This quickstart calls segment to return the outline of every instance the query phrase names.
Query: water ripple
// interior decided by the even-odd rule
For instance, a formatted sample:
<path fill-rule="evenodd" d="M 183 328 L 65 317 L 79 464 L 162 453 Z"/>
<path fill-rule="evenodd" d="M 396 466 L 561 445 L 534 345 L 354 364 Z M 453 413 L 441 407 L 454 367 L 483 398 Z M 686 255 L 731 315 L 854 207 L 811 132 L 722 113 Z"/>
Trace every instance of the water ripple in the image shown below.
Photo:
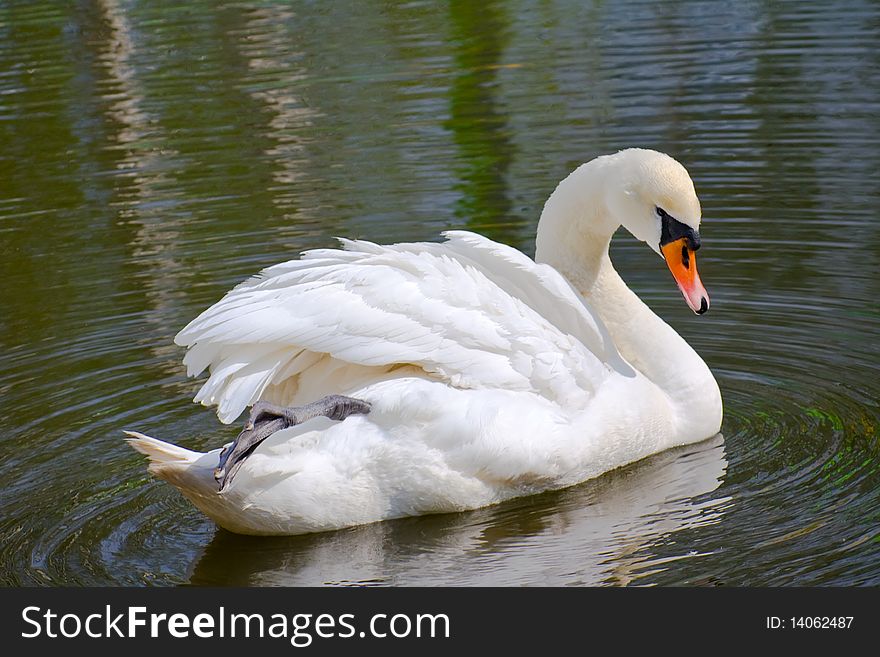
<path fill-rule="evenodd" d="M 11 3 L 0 9 L 0 240 L 1 441 L 0 584 L 266 584 L 851 585 L 880 584 L 880 413 L 876 363 L 880 352 L 877 191 L 880 87 L 876 54 L 880 9 L 872 2 L 755 4 L 706 2 L 540 3 L 454 3 L 441 11 L 423 3 L 354 4 L 344 16 L 304 6 L 242 2 L 219 8 L 202 0 L 179 7 L 102 0 L 92 3 Z M 396 521 L 315 536 L 257 540 L 220 531 L 167 486 L 151 479 L 121 439 L 121 429 L 138 429 L 199 449 L 216 446 L 235 433 L 189 402 L 197 385 L 187 380 L 172 336 L 181 326 L 248 274 L 342 235 L 386 241 L 431 239 L 448 227 L 473 229 L 532 253 L 534 227 L 544 199 L 569 169 L 594 155 L 636 145 L 665 150 L 687 163 L 705 209 L 700 269 L 714 302 L 707 317 L 690 315 L 656 257 L 624 235 L 612 247 L 615 264 L 631 287 L 699 351 L 718 377 L 726 405 L 721 437 L 648 459 L 578 487 L 468 513 Z"/>

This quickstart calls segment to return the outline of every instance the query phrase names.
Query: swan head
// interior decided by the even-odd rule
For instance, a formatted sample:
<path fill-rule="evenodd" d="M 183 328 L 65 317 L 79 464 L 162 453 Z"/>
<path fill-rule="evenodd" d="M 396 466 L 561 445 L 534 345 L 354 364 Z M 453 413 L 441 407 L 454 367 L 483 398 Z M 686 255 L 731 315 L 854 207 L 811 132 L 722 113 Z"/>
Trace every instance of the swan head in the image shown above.
<path fill-rule="evenodd" d="M 673 158 L 660 152 L 643 149 L 628 149 L 608 157 L 614 159 L 614 183 L 606 185 L 606 206 L 610 214 L 636 238 L 646 243 L 664 259 L 689 307 L 698 315 L 709 309 L 709 297 L 698 274 L 695 253 L 700 247 L 699 229 L 701 209 L 691 178 L 685 168 Z"/>

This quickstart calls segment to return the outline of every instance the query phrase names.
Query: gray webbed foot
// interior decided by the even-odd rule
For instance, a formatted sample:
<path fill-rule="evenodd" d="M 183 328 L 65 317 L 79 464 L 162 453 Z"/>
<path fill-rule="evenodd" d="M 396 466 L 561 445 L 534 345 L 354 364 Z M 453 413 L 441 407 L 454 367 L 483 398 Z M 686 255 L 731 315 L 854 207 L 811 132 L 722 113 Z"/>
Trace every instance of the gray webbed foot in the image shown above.
<path fill-rule="evenodd" d="M 228 446 L 221 452 L 218 466 L 214 471 L 214 478 L 219 482 L 219 493 L 226 491 L 243 463 L 264 440 L 279 430 L 302 423 L 310 419 L 321 416 L 340 421 L 353 414 L 368 414 L 372 406 L 366 401 L 341 395 L 330 395 L 312 403 L 296 407 L 284 407 L 261 401 L 254 404 L 249 417 L 242 431 L 233 443 Z"/>

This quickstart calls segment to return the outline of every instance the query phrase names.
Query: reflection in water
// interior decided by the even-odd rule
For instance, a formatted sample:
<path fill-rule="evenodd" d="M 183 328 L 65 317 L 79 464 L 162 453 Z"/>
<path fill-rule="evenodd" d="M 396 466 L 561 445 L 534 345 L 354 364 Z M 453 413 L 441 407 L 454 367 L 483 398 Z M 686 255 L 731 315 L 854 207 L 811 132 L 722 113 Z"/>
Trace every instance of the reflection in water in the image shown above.
<path fill-rule="evenodd" d="M 308 152 L 306 147 L 310 140 L 306 133 L 321 113 L 316 107 L 307 105 L 301 97 L 293 91 L 309 75 L 302 62 L 305 55 L 302 51 L 292 51 L 288 25 L 298 17 L 287 6 L 269 5 L 252 9 L 245 17 L 244 26 L 240 31 L 240 49 L 248 64 L 248 74 L 242 83 L 252 97 L 266 104 L 271 116 L 265 130 L 276 142 L 264 150 L 265 159 L 275 164 L 270 187 L 273 202 L 284 218 L 283 226 L 315 221 L 309 206 L 300 204 L 292 191 L 295 184 L 308 184 Z"/>
<path fill-rule="evenodd" d="M 111 91 L 112 102 L 107 105 L 108 124 L 114 127 L 115 139 L 121 148 L 111 149 L 118 154 L 115 169 L 127 173 L 118 177 L 117 202 L 111 205 L 117 210 L 117 223 L 135 231 L 128 242 L 131 260 L 137 263 L 144 280 L 149 282 L 146 293 L 151 307 L 144 320 L 153 325 L 154 333 L 163 334 L 165 317 L 174 316 L 179 294 L 176 282 L 186 280 L 186 272 L 175 252 L 175 246 L 180 240 L 180 221 L 168 220 L 167 207 L 158 212 L 149 201 L 171 183 L 165 171 L 176 167 L 175 152 L 170 146 L 155 147 L 161 136 L 157 120 L 145 111 L 147 92 L 138 77 L 134 37 L 124 11 L 116 0 L 102 0 L 98 4 L 105 27 L 95 32 L 103 38 L 94 42 L 99 49 L 98 60 L 102 63 L 103 85 Z M 164 362 L 165 375 L 173 375 L 177 369 L 173 345 L 153 345 L 151 350 L 155 357 Z"/>
<path fill-rule="evenodd" d="M 504 2 L 475 3 L 464 0 L 454 0 L 449 6 L 452 22 L 457 74 L 451 88 L 451 117 L 446 123 L 461 151 L 458 170 L 461 181 L 457 188 L 463 194 L 456 209 L 456 215 L 467 223 L 467 227 L 494 239 L 509 231 L 505 223 L 510 221 L 511 204 L 507 191 L 507 173 L 513 157 L 513 147 L 506 134 L 508 119 L 497 103 L 497 77 L 502 55 L 508 38 Z M 498 224 L 503 224 L 500 234 Z"/>
<path fill-rule="evenodd" d="M 189 583 L 204 585 L 451 585 L 463 581 L 476 585 L 567 585 L 628 584 L 674 560 L 703 556 L 685 542 L 678 545 L 679 554 L 658 561 L 649 550 L 657 542 L 668 541 L 675 532 L 719 522 L 731 499 L 711 494 L 721 484 L 727 465 L 721 435 L 708 441 L 661 454 L 571 489 L 517 500 L 478 511 L 390 521 L 324 534 L 269 539 L 240 536 L 219 529 L 194 568 Z"/>

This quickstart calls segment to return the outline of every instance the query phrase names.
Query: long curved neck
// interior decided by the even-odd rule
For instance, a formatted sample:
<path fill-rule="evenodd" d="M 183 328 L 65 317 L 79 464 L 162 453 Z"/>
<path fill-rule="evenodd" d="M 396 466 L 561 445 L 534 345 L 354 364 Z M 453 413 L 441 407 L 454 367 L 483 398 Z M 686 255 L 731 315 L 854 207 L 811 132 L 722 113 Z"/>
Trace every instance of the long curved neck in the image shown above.
<path fill-rule="evenodd" d="M 535 260 L 552 266 L 566 278 L 597 313 L 608 329 L 621 355 L 634 367 L 664 390 L 675 403 L 688 404 L 701 397 L 699 388 L 714 380 L 705 364 L 692 348 L 629 289 L 613 267 L 608 252 L 611 239 L 620 224 L 608 210 L 604 195 L 614 171 L 614 162 L 609 158 L 600 158 L 581 166 L 560 183 L 546 203 L 538 225 Z"/>
<path fill-rule="evenodd" d="M 610 175 L 609 167 L 604 158 L 598 158 L 579 167 L 560 183 L 546 202 L 539 221 L 536 238 L 536 262 L 548 263 L 563 274 L 576 289 L 583 291 L 591 289 L 606 260 L 609 266 L 608 249 L 612 235 L 620 225 L 619 221 L 615 222 L 605 203 L 606 178 Z"/>

